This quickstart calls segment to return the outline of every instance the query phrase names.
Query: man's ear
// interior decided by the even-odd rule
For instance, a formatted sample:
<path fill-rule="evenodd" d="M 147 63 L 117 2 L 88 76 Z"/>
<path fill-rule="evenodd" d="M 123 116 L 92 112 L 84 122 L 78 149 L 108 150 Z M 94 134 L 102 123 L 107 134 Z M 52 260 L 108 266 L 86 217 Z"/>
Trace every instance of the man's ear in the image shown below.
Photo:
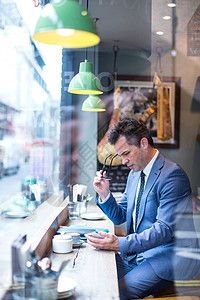
<path fill-rule="evenodd" d="M 147 138 L 143 137 L 140 141 L 140 147 L 141 147 L 145 150 L 148 148 L 149 144 Z"/>

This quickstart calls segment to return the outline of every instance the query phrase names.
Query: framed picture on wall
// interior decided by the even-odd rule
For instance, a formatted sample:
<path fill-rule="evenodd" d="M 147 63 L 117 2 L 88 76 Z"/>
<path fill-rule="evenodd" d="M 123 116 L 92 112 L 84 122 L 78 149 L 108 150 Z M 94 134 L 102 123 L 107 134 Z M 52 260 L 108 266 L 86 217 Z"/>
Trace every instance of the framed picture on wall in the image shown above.
<path fill-rule="evenodd" d="M 118 101 L 122 118 L 128 117 L 140 120 L 146 124 L 153 138 L 155 146 L 159 148 L 179 148 L 179 134 L 180 112 L 180 78 L 174 77 L 163 77 L 161 83 L 155 86 L 153 84 L 153 78 L 149 77 L 122 76 L 118 76 L 115 82 L 115 91 L 118 87 L 120 90 L 120 94 L 118 98 Z M 113 97 L 109 93 L 108 97 Z M 104 98 L 106 104 L 106 95 Z"/>

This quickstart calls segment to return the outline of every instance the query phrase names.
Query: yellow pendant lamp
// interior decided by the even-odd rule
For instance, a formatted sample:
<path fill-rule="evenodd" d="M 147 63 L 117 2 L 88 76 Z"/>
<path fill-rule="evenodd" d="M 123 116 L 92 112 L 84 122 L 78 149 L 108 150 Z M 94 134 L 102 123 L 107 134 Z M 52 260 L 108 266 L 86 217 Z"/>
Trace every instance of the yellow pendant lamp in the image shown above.
<path fill-rule="evenodd" d="M 77 94 L 94 95 L 103 94 L 102 87 L 100 80 L 92 73 L 93 71 L 93 65 L 92 63 L 85 60 L 85 62 L 81 62 L 80 65 L 79 69 L 79 73 L 74 76 L 71 81 L 68 88 L 68 92 L 72 93 Z"/>
<path fill-rule="evenodd" d="M 82 111 L 100 112 L 106 111 L 105 106 L 103 102 L 99 97 L 94 95 L 90 95 L 83 103 L 82 107 Z"/>
<path fill-rule="evenodd" d="M 38 41 L 43 43 L 62 46 L 64 48 L 83 48 L 90 47 L 96 45 L 101 41 L 97 33 L 96 25 L 92 17 L 86 9 L 82 6 L 75 0 L 52 0 L 52 2 L 47 4 L 43 9 L 42 13 L 37 22 L 34 33 L 33 38 Z"/>

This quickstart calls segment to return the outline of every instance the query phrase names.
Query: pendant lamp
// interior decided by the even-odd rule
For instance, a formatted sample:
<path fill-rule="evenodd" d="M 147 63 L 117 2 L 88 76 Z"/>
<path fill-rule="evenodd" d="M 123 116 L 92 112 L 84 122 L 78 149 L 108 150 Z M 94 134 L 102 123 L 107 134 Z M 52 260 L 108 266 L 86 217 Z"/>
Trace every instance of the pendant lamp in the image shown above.
<path fill-rule="evenodd" d="M 65 48 L 82 48 L 94 46 L 100 42 L 100 39 L 97 33 L 96 25 L 92 17 L 86 9 L 77 2 L 77 0 L 52 0 L 51 2 L 44 6 L 42 13 L 37 22 L 34 33 L 33 38 L 38 41 L 48 44 L 59 45 Z"/>
<path fill-rule="evenodd" d="M 90 95 L 83 103 L 82 107 L 82 111 L 88 111 L 97 112 L 101 112 L 106 110 L 105 107 L 104 103 L 103 102 L 98 96 Z"/>
<path fill-rule="evenodd" d="M 79 73 L 73 77 L 70 83 L 68 88 L 68 92 L 72 93 L 77 94 L 94 95 L 103 94 L 102 87 L 100 80 L 92 73 L 93 71 L 93 65 L 92 63 L 85 60 L 85 62 L 81 62 L 80 65 L 79 69 Z"/>

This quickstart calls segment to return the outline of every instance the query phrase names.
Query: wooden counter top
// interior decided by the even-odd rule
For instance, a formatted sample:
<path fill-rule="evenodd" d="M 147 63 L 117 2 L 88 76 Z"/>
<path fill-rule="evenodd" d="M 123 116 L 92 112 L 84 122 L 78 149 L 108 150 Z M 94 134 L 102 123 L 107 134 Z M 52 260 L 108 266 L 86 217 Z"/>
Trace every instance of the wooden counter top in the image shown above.
<path fill-rule="evenodd" d="M 97 249 L 94 248 L 85 242 L 80 248 L 74 248 L 72 253 L 64 254 L 52 254 L 53 266 L 57 270 L 62 260 L 70 259 L 68 264 L 62 272 L 62 276 L 70 277 L 76 281 L 76 286 L 75 293 L 72 299 L 89 300 L 103 300 L 101 299 L 110 300 L 119 299 L 118 283 L 117 276 L 116 264 L 115 259 L 115 252 Z M 81 219 L 70 221 L 70 224 L 75 224 L 79 225 L 92 227 L 97 228 L 107 228 L 112 234 L 114 231 L 114 227 L 112 222 L 106 218 L 103 220 L 93 221 Z M 101 210 L 94 204 L 89 205 L 87 212 L 101 212 Z"/>

